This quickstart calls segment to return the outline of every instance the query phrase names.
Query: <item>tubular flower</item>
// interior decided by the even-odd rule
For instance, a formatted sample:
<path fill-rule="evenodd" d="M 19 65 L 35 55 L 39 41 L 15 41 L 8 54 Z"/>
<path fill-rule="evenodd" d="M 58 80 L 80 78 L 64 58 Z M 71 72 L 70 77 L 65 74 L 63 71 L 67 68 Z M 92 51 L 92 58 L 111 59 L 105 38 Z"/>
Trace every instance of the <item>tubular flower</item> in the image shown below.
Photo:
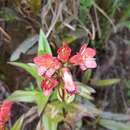
<path fill-rule="evenodd" d="M 82 46 L 79 52 L 70 59 L 70 63 L 74 64 L 75 65 L 80 65 L 80 67 L 82 70 L 86 70 L 88 68 L 96 68 L 97 64 L 96 63 L 95 58 L 92 58 L 96 55 L 96 51 L 95 50 L 91 48 L 87 48 L 87 45 L 85 44 L 83 45 Z"/>
<path fill-rule="evenodd" d="M 71 52 L 71 48 L 68 48 L 70 47 L 66 44 L 65 44 L 57 50 L 58 55 L 58 59 L 62 61 L 63 62 L 67 62 L 70 56 Z"/>
<path fill-rule="evenodd" d="M 62 77 L 64 82 L 64 86 L 67 92 L 71 94 L 71 95 L 76 93 L 77 89 L 77 87 L 74 83 L 73 78 L 72 80 L 72 76 L 68 68 L 64 68 L 62 69 L 63 73 L 63 77 Z"/>
<path fill-rule="evenodd" d="M 44 54 L 44 55 L 36 57 L 33 59 L 35 64 L 38 65 L 38 74 L 41 76 L 45 74 L 46 75 L 49 77 L 50 77 L 54 74 L 56 70 L 60 68 L 60 63 L 57 58 L 53 58 L 50 54 Z"/>
<path fill-rule="evenodd" d="M 8 101 L 4 101 L 2 105 L 0 107 L 0 130 L 4 130 L 5 126 L 5 124 L 9 119 L 11 114 L 10 110 L 11 112 L 12 102 Z"/>
<path fill-rule="evenodd" d="M 41 83 L 41 87 L 45 96 L 48 96 L 50 94 L 54 87 L 56 87 L 58 83 L 57 80 L 54 79 L 46 76 L 45 77 L 42 81 Z"/>

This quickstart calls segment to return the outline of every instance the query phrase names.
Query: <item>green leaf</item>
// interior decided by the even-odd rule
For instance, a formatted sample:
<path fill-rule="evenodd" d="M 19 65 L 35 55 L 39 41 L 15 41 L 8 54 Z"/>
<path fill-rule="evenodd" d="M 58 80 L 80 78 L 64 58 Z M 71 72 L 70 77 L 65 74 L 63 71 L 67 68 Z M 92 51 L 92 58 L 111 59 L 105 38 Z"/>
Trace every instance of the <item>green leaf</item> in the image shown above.
<path fill-rule="evenodd" d="M 57 130 L 57 126 L 59 122 L 60 122 L 64 119 L 63 114 L 63 113 L 62 109 L 66 107 L 64 107 L 65 105 L 65 103 L 57 101 L 53 101 L 53 102 L 47 104 L 46 110 L 45 111 L 43 115 L 42 114 L 42 119 L 43 125 L 45 130 Z M 66 108 L 69 109 L 68 107 Z M 70 105 L 66 105 L 68 106 Z"/>
<path fill-rule="evenodd" d="M 118 122 L 111 120 L 109 120 L 101 119 L 99 123 L 101 125 L 108 129 L 113 130 L 130 130 L 130 124 L 122 123 L 123 122 Z"/>
<path fill-rule="evenodd" d="M 83 97 L 89 99 L 94 99 L 91 97 L 91 93 L 95 93 L 95 90 L 92 88 L 88 86 L 87 85 L 80 82 L 75 82 L 75 83 L 78 87 L 78 94 Z"/>
<path fill-rule="evenodd" d="M 65 99 L 64 99 L 67 104 L 68 102 L 68 104 L 74 101 L 75 97 L 75 95 L 71 95 L 67 93 L 65 95 Z"/>
<path fill-rule="evenodd" d="M 38 110 L 39 116 L 40 114 L 46 105 L 48 101 L 49 97 L 50 96 L 44 96 L 42 92 L 40 91 L 35 91 L 37 90 L 30 91 L 18 90 L 16 91 L 9 96 L 8 99 L 9 100 L 13 102 L 23 102 L 32 103 L 36 103 L 38 108 Z"/>
<path fill-rule="evenodd" d="M 33 67 L 33 65 L 35 66 L 35 64 L 34 64 L 32 65 L 19 62 L 9 62 L 9 64 L 20 67 L 21 68 L 25 70 L 32 76 L 39 81 L 41 80 L 41 78 L 38 74 L 35 67 Z"/>
<path fill-rule="evenodd" d="M 21 130 L 22 129 L 22 125 L 24 120 L 24 116 L 23 116 L 17 120 L 11 129 L 12 130 Z"/>
<path fill-rule="evenodd" d="M 52 118 L 51 115 L 45 114 L 44 114 L 42 118 L 44 128 L 46 129 L 44 130 L 57 130 L 57 126 L 59 122 L 63 120 L 63 116 L 58 115 L 58 114 L 54 116 L 56 117 Z"/>
<path fill-rule="evenodd" d="M 29 38 L 28 38 L 21 43 L 15 51 L 11 54 L 10 61 L 14 61 L 20 58 L 21 53 L 26 53 L 38 40 L 38 35 L 35 35 L 33 36 Z"/>
<path fill-rule="evenodd" d="M 44 33 L 41 29 L 40 32 L 40 33 L 38 47 L 38 55 L 42 55 L 43 54 L 48 53 L 52 55 L 52 52 L 48 42 Z"/>
<path fill-rule="evenodd" d="M 35 97 L 36 102 L 38 109 L 39 116 L 41 114 L 43 110 L 46 106 L 49 99 L 49 96 L 44 96 L 42 92 L 39 92 L 37 95 L 37 97 Z"/>
<path fill-rule="evenodd" d="M 73 121 L 73 122 L 77 120 L 78 121 L 82 119 L 82 117 L 86 117 L 85 116 L 94 118 L 94 116 L 95 118 L 98 114 L 99 116 L 100 110 L 97 109 L 96 106 L 87 100 L 84 100 L 84 103 L 78 102 L 80 103 L 73 103 L 71 104 L 74 110 L 73 111 L 68 113 L 68 116 L 70 113 L 69 121 Z"/>
<path fill-rule="evenodd" d="M 108 112 L 102 111 L 99 116 L 104 119 L 118 121 L 118 122 L 121 121 L 119 122 L 124 121 L 128 121 L 129 119 L 129 115 L 128 114 L 118 113 Z"/>
<path fill-rule="evenodd" d="M 9 96 L 8 99 L 9 100 L 15 102 L 21 102 L 34 103 L 37 97 L 37 95 L 40 93 L 37 91 L 30 91 L 18 90 L 16 91 Z"/>
<path fill-rule="evenodd" d="M 56 123 L 51 120 L 51 118 L 47 117 L 49 116 L 43 115 L 43 123 L 45 130 L 57 130 L 57 123 Z"/>
<path fill-rule="evenodd" d="M 92 74 L 92 70 L 90 69 L 89 69 L 85 71 L 82 77 L 82 81 L 83 83 L 87 83 L 90 79 Z"/>
<path fill-rule="evenodd" d="M 102 87 L 108 86 L 116 84 L 120 82 L 120 79 L 116 79 L 112 78 L 114 79 L 110 79 L 100 80 L 92 80 L 91 83 L 93 86 Z"/>

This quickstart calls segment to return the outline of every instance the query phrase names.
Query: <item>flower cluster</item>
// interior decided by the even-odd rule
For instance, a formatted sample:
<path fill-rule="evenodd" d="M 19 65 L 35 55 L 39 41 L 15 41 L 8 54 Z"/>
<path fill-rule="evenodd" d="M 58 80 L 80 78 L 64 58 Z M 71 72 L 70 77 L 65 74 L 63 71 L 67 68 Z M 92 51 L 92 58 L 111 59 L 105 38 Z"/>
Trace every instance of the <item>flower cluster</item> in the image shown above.
<path fill-rule="evenodd" d="M 62 83 L 62 88 L 68 93 L 71 95 L 76 93 L 77 89 L 77 87 L 74 82 L 70 71 L 70 67 L 79 65 L 82 70 L 85 70 L 89 68 L 96 68 L 97 65 L 94 56 L 96 55 L 96 51 L 94 49 L 90 48 L 88 48 L 86 44 L 83 44 L 81 47 L 79 52 L 75 55 L 70 58 L 71 52 L 71 48 L 66 44 L 65 44 L 57 50 L 58 56 L 56 57 L 51 56 L 50 54 L 45 54 L 34 58 L 33 60 L 34 62 L 37 66 L 38 70 L 38 74 L 41 76 L 43 76 L 43 79 L 41 83 L 41 87 L 45 96 L 49 95 L 54 88 L 59 84 L 60 87 Z"/>
<path fill-rule="evenodd" d="M 10 110 L 11 112 L 12 103 L 9 101 L 5 101 L 1 104 L 3 105 L 0 105 L 0 130 L 5 130 L 5 124 L 9 119 L 11 114 Z"/>

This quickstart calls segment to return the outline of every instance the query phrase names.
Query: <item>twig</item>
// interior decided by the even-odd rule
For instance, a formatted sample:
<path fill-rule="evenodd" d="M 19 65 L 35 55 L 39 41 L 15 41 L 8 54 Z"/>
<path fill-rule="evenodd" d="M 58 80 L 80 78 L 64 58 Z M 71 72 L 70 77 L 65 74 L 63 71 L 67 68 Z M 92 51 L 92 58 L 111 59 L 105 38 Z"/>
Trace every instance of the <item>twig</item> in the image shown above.
<path fill-rule="evenodd" d="M 63 10 L 76 20 L 78 21 L 80 25 L 78 26 L 85 30 L 88 34 L 91 34 L 90 30 L 87 28 L 86 27 L 82 21 L 77 17 L 76 17 L 70 12 L 65 8 L 63 8 Z"/>
<path fill-rule="evenodd" d="M 95 30 L 95 26 L 92 18 L 90 14 L 88 12 L 88 16 L 90 20 L 91 24 L 92 31 L 92 35 L 91 39 L 94 40 L 95 38 L 95 32 L 96 34 Z"/>
<path fill-rule="evenodd" d="M 94 10 L 96 22 L 98 34 L 98 37 L 101 38 L 101 34 L 102 36 L 101 32 L 99 20 L 96 8 L 94 6 Z"/>
<path fill-rule="evenodd" d="M 65 3 L 61 2 L 58 9 L 57 14 L 55 18 L 49 28 L 48 32 L 46 33 L 46 37 L 48 37 L 53 29 L 56 23 L 57 22 L 62 10 L 63 4 Z"/>
<path fill-rule="evenodd" d="M 1 27 L 0 28 L 0 32 L 3 33 L 4 36 L 10 41 L 11 41 L 11 38 L 9 34 Z"/>
<path fill-rule="evenodd" d="M 74 28 L 74 27 L 69 24 L 65 22 L 63 22 L 64 26 L 65 26 L 72 30 L 73 31 L 77 30 Z"/>

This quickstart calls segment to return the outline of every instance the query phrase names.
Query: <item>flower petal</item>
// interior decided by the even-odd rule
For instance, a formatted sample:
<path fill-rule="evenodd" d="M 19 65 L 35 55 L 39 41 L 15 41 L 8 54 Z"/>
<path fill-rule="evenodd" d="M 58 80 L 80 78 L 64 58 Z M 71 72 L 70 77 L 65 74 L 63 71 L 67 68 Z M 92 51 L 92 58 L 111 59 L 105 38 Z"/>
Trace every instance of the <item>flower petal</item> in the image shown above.
<path fill-rule="evenodd" d="M 55 73 L 56 69 L 55 68 L 51 68 L 47 70 L 45 74 L 46 76 L 50 77 Z"/>
<path fill-rule="evenodd" d="M 45 74 L 46 75 L 49 77 L 51 77 L 55 72 L 57 70 L 61 67 L 61 63 L 59 62 L 58 58 L 53 58 L 53 62 L 51 66 L 50 65 L 50 69 L 49 67 Z"/>
<path fill-rule="evenodd" d="M 85 70 L 88 68 L 83 64 L 80 64 L 80 69 L 84 71 Z"/>
<path fill-rule="evenodd" d="M 96 68 L 97 66 L 96 62 L 94 58 L 87 58 L 87 61 L 86 59 L 85 64 L 86 68 Z"/>
<path fill-rule="evenodd" d="M 75 65 L 79 65 L 80 61 L 80 54 L 78 52 L 77 54 L 71 57 L 69 61 L 70 63 Z"/>
<path fill-rule="evenodd" d="M 67 62 L 71 53 L 71 50 L 67 44 L 65 44 L 57 50 L 58 55 L 58 59 L 62 61 L 63 62 Z"/>
<path fill-rule="evenodd" d="M 46 71 L 48 69 L 42 66 L 39 66 L 38 69 L 38 73 L 41 77 Z"/>
<path fill-rule="evenodd" d="M 67 68 L 63 68 L 63 77 L 62 77 L 64 82 L 66 91 L 71 94 L 71 95 L 76 93 L 77 89 L 76 84 L 75 86 L 74 82 L 72 78 L 72 75 L 71 74 Z"/>
<path fill-rule="evenodd" d="M 48 96 L 50 94 L 54 87 L 56 87 L 58 83 L 57 80 L 53 79 L 54 78 L 48 77 L 46 75 L 45 79 L 43 79 L 41 83 L 41 87 L 45 96 Z"/>
<path fill-rule="evenodd" d="M 96 51 L 95 50 L 91 48 L 87 48 L 86 51 L 86 55 L 89 57 L 94 57 L 96 55 Z"/>
<path fill-rule="evenodd" d="M 44 54 L 44 55 L 36 57 L 33 59 L 34 63 L 38 65 L 39 66 L 44 66 L 46 68 L 50 67 L 51 63 L 52 65 L 53 60 L 52 56 L 49 54 Z"/>
<path fill-rule="evenodd" d="M 2 123 L 4 124 L 9 120 L 11 112 L 12 104 L 12 102 L 5 100 L 7 101 L 4 101 L 2 105 L 0 107 L 0 122 L 4 122 Z"/>
<path fill-rule="evenodd" d="M 83 44 L 81 47 L 80 52 L 79 50 L 80 55 L 88 57 L 94 57 L 96 55 L 96 51 L 94 49 L 90 48 L 88 48 L 86 44 Z"/>
<path fill-rule="evenodd" d="M 52 68 L 55 68 L 56 70 L 60 68 L 61 67 L 61 63 L 59 61 L 57 57 L 56 56 L 53 60 L 53 63 Z"/>
<path fill-rule="evenodd" d="M 87 47 L 87 45 L 85 44 L 83 44 L 80 49 L 79 53 L 82 54 L 86 51 Z"/>
<path fill-rule="evenodd" d="M 43 94 L 46 96 L 50 95 L 50 93 L 51 93 L 53 89 L 43 89 Z"/>
<path fill-rule="evenodd" d="M 61 65 L 58 59 L 59 58 L 54 58 L 49 54 L 44 54 L 44 55 L 36 57 L 34 59 L 35 64 L 38 65 L 38 73 L 41 77 L 42 76 L 45 74 L 49 77 L 50 77 L 54 74 L 56 70 L 60 68 Z"/>

